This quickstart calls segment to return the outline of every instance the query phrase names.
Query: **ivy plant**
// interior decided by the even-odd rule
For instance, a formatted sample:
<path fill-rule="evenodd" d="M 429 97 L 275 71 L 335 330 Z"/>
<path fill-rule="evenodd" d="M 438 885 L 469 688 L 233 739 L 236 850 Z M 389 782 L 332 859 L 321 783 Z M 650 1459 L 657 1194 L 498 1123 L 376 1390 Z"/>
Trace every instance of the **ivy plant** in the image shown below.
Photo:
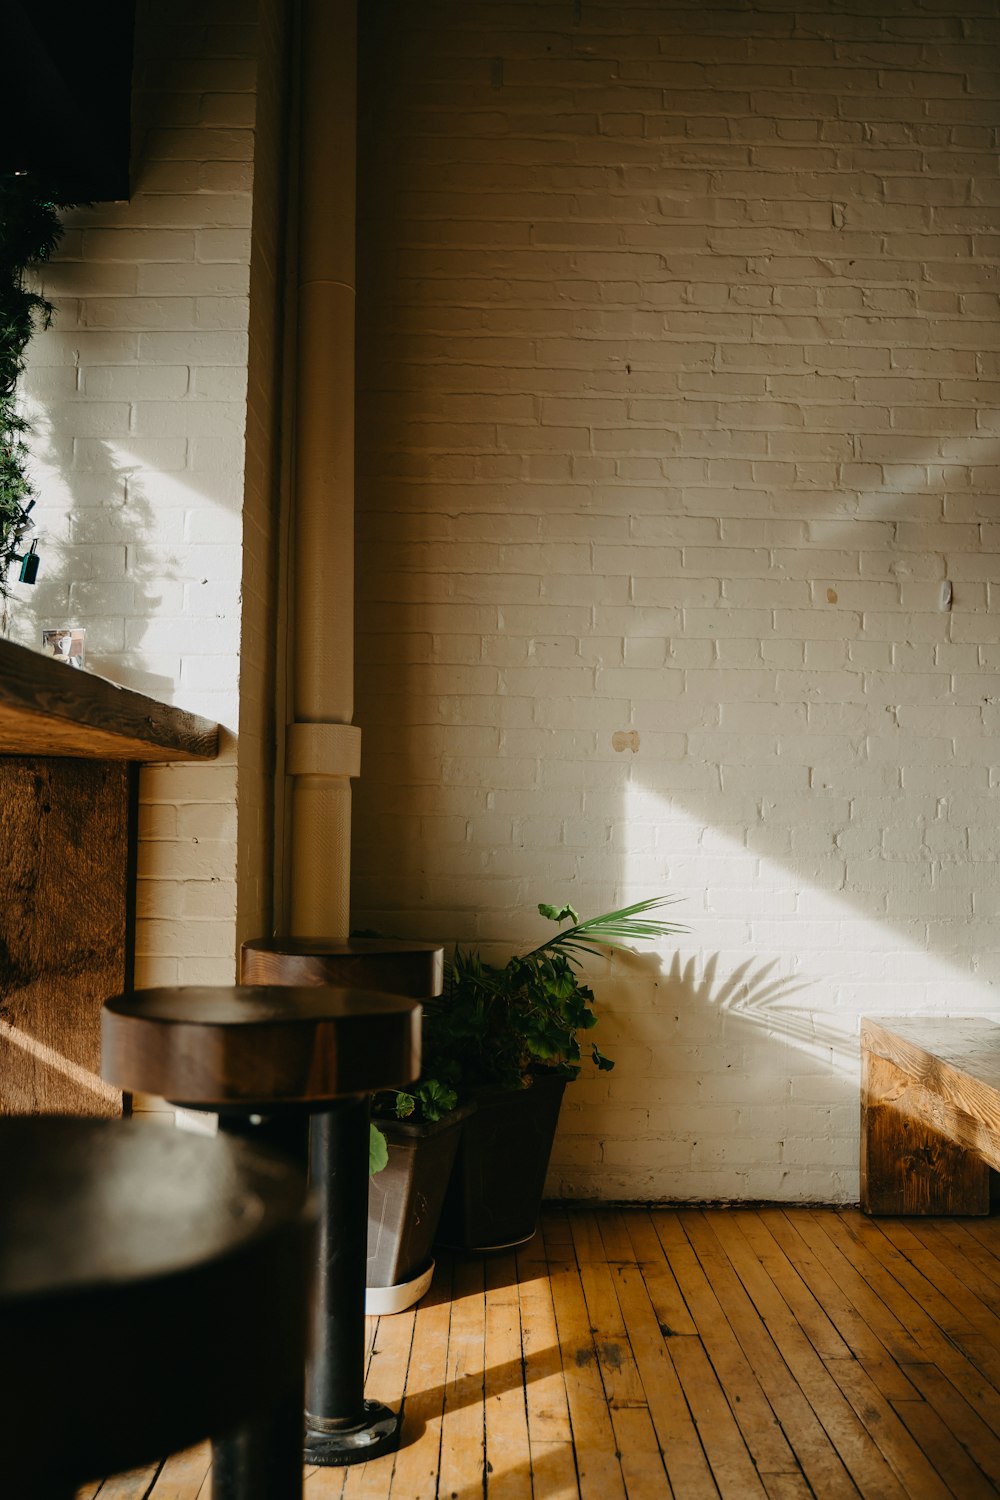
<path fill-rule="evenodd" d="M 30 511 L 35 501 L 34 489 L 28 477 L 26 438 L 29 427 L 18 406 L 17 385 L 25 365 L 25 350 L 36 328 L 49 326 L 53 311 L 51 303 L 25 285 L 27 273 L 49 258 L 61 235 L 58 208 L 68 206 L 30 173 L 0 172 L 0 598 L 7 599 L 9 567 L 23 556 L 23 537 L 31 527 Z"/>

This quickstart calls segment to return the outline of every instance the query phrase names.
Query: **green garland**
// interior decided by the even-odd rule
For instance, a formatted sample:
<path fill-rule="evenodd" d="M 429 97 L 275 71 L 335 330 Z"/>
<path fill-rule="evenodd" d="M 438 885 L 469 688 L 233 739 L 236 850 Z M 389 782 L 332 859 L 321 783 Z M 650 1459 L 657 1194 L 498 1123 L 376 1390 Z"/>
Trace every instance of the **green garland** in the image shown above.
<path fill-rule="evenodd" d="M 25 439 L 30 428 L 17 407 L 17 383 L 25 368 L 25 349 L 37 326 L 49 327 L 54 309 L 49 301 L 24 287 L 25 273 L 48 259 L 62 234 L 57 209 L 68 205 L 57 201 L 57 195 L 29 173 L 0 173 L 0 599 L 8 596 L 8 570 L 23 554 L 23 536 L 33 526 L 29 514 L 35 493 L 27 474 L 27 451 Z"/>

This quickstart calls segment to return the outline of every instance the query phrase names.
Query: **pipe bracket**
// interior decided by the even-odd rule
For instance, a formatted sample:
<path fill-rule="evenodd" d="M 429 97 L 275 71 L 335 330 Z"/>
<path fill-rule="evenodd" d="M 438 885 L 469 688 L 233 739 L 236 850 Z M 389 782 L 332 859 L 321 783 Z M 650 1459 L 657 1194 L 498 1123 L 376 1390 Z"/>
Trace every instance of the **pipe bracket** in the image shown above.
<path fill-rule="evenodd" d="M 360 776 L 361 754 L 361 731 L 359 727 L 347 724 L 294 722 L 287 726 L 286 753 L 286 770 L 292 776 L 314 775 L 351 778 Z"/>

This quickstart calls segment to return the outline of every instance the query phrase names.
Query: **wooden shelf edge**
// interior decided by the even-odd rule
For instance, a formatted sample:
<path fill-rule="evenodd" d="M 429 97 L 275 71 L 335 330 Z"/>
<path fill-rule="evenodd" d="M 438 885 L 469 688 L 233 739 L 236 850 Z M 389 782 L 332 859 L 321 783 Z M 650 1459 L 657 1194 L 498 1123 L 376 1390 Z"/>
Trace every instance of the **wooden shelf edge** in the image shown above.
<path fill-rule="evenodd" d="M 81 671 L 15 643 L 0 639 L 0 755 L 37 755 L 129 760 L 146 763 L 211 759 L 218 754 L 219 726 L 211 721 L 167 705 L 88 672 Z"/>

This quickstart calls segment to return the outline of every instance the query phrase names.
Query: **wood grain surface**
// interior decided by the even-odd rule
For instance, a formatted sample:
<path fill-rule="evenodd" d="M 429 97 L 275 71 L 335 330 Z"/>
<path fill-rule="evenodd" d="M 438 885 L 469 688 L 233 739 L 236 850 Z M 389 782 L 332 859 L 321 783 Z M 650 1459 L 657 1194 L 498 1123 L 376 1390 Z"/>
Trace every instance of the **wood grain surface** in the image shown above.
<path fill-rule="evenodd" d="M 69 759 L 0 758 L 0 1114 L 64 1112 L 89 1115 L 121 1114 L 121 1092 L 100 1077 L 100 1014 L 103 1001 L 130 982 L 129 935 L 132 908 L 135 814 L 134 769 L 122 762 Z"/>
<path fill-rule="evenodd" d="M 181 1105 L 240 1110 L 316 1102 L 407 1084 L 417 1078 L 420 1062 L 420 1006 L 410 999 L 373 991 L 310 986 L 192 986 L 140 990 L 114 996 L 105 1004 L 102 1021 L 102 1075 L 124 1088 L 154 1094 Z"/>
<path fill-rule="evenodd" d="M 86 671 L 82 671 L 7 640 L 0 640 L 0 755 L 32 755 L 73 756 L 155 762 L 211 758 L 218 753 L 218 726 L 210 721 L 159 702 Z"/>
<path fill-rule="evenodd" d="M 872 1214 L 985 1214 L 989 1212 L 989 1169 L 1000 1170 L 1000 1026 L 991 1018 L 910 1018 L 862 1021 L 861 1205 Z"/>
<path fill-rule="evenodd" d="M 328 938 L 290 937 L 252 940 L 242 944 L 240 978 L 242 984 L 297 985 L 329 985 L 378 990 L 424 1000 L 441 994 L 444 977 L 444 949 L 439 945 L 390 939 L 352 939 L 341 943 Z"/>

